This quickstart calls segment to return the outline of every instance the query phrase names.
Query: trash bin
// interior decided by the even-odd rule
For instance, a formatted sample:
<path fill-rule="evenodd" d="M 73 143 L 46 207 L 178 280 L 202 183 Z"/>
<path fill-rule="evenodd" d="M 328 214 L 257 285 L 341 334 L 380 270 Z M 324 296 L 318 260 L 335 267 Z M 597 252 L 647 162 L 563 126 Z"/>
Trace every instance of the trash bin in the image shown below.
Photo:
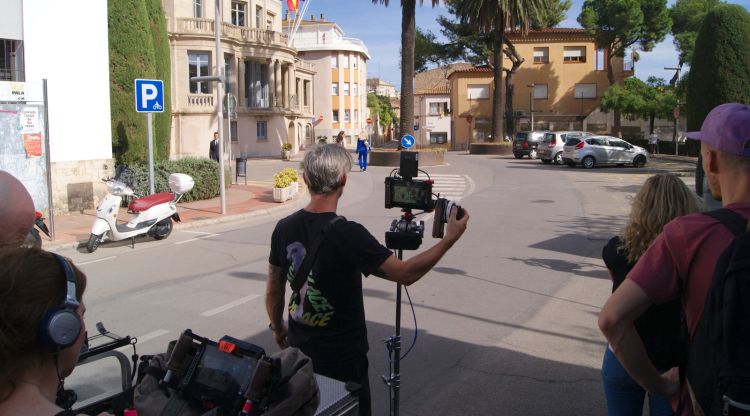
<path fill-rule="evenodd" d="M 247 158 L 236 158 L 236 168 L 235 170 L 236 174 L 235 183 L 238 183 L 238 178 L 243 176 L 245 180 L 245 184 L 247 184 Z"/>

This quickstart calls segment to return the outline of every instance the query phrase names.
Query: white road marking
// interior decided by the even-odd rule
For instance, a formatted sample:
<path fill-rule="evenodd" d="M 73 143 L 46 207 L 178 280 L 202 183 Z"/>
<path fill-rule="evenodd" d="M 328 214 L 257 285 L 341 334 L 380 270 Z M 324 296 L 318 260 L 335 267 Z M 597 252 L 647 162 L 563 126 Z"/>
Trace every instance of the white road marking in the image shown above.
<path fill-rule="evenodd" d="M 96 263 L 99 262 L 110 260 L 115 258 L 118 256 L 108 256 L 110 257 L 105 257 L 103 258 L 85 262 L 81 262 L 75 263 L 79 266 Z"/>
<path fill-rule="evenodd" d="M 164 329 L 160 329 L 155 331 L 136 337 L 137 341 L 137 345 L 139 345 L 167 334 L 171 331 L 169 331 Z M 131 348 L 131 345 L 127 345 L 116 349 L 122 352 Z"/>
<path fill-rule="evenodd" d="M 218 235 L 219 234 L 205 232 L 186 230 L 185 230 L 182 232 L 188 233 L 205 235 L 212 236 Z"/>
<path fill-rule="evenodd" d="M 220 313 L 253 300 L 260 297 L 260 295 L 251 295 L 236 300 L 202 313 L 200 315 L 205 317 L 209 317 Z"/>
<path fill-rule="evenodd" d="M 213 237 L 217 236 L 220 234 L 202 232 L 194 231 L 184 231 L 190 233 L 201 234 L 201 236 L 199 237 L 194 238 L 177 242 L 173 243 L 176 245 L 179 245 L 204 239 L 210 238 Z"/>

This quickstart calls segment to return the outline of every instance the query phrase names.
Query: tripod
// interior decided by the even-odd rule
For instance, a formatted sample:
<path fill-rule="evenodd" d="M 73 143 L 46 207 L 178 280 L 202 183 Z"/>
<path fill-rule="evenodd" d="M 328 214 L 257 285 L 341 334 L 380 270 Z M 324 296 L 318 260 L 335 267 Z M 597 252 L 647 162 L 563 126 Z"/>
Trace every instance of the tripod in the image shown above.
<path fill-rule="evenodd" d="M 403 259 L 403 250 L 416 250 L 421 245 L 424 229 L 424 225 L 421 220 L 419 223 L 413 222 L 414 216 L 409 208 L 403 210 L 404 212 L 400 220 L 394 220 L 391 226 L 391 230 L 386 233 L 386 246 L 390 249 L 395 249 L 399 260 Z M 392 392 L 391 405 L 391 416 L 399 416 L 400 381 L 401 381 L 400 367 L 401 355 L 401 314 L 402 284 L 397 282 L 396 301 L 395 335 L 391 336 L 387 342 L 388 350 L 393 351 L 392 366 L 393 372 L 387 376 L 383 376 L 383 380 Z"/>

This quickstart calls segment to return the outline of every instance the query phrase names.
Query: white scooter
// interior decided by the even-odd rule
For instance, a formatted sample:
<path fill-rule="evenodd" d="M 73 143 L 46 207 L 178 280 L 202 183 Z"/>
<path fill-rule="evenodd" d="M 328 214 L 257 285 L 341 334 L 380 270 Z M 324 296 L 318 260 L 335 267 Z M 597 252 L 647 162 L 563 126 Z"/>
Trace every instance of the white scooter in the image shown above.
<path fill-rule="evenodd" d="M 134 237 L 146 234 L 158 240 L 167 238 L 171 233 L 173 226 L 172 220 L 180 221 L 176 205 L 182 195 L 190 191 L 194 185 L 194 181 L 190 175 L 176 173 L 169 176 L 169 186 L 172 192 L 158 193 L 133 199 L 128 206 L 128 213 L 135 215 L 129 222 L 123 224 L 116 221 L 123 196 L 136 196 L 132 189 L 122 182 L 114 179 L 104 180 L 111 191 L 97 208 L 96 219 L 93 225 L 86 247 L 89 253 L 95 252 L 101 242 L 108 240 L 117 241 L 128 239 L 134 244 Z"/>

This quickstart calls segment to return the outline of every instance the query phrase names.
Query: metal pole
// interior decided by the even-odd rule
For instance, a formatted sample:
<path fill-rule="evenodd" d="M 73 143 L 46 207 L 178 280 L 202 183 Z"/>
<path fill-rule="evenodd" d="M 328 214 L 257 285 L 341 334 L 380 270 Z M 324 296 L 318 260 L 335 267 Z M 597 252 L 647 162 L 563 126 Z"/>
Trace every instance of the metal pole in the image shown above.
<path fill-rule="evenodd" d="M 397 416 L 399 415 L 400 383 L 400 371 L 401 349 L 401 284 L 397 282 L 396 311 L 395 334 L 393 339 L 394 343 L 394 361 L 393 372 L 390 381 L 393 392 L 392 415 Z M 402 260 L 403 250 L 399 249 L 397 253 L 398 260 Z"/>
<path fill-rule="evenodd" d="M 534 130 L 534 89 L 535 85 L 535 83 L 527 84 L 527 86 L 530 87 L 530 119 L 531 125 L 529 130 L 532 131 Z"/>
<path fill-rule="evenodd" d="M 225 157 L 224 153 L 223 116 L 222 87 L 223 83 L 221 81 L 216 83 L 217 93 L 217 119 L 219 138 L 219 178 L 220 200 L 220 214 L 226 214 L 225 181 L 224 161 Z M 222 24 L 221 13 L 221 0 L 216 0 L 215 17 L 214 21 L 215 41 L 215 59 L 217 76 L 222 77 L 223 73 L 223 60 L 221 55 L 220 34 Z"/>
<path fill-rule="evenodd" d="M 48 201 L 48 213 L 50 237 L 52 241 L 55 241 L 55 225 L 53 205 L 51 171 L 51 161 L 49 137 L 49 131 L 48 98 L 47 79 L 42 79 L 43 87 L 44 122 L 44 137 L 46 157 Z"/>
<path fill-rule="evenodd" d="M 149 178 L 148 177 L 149 184 L 149 194 L 155 194 L 154 175 L 153 150 L 153 138 L 152 117 L 152 113 L 148 111 L 147 116 L 148 140 L 148 160 Z"/>

